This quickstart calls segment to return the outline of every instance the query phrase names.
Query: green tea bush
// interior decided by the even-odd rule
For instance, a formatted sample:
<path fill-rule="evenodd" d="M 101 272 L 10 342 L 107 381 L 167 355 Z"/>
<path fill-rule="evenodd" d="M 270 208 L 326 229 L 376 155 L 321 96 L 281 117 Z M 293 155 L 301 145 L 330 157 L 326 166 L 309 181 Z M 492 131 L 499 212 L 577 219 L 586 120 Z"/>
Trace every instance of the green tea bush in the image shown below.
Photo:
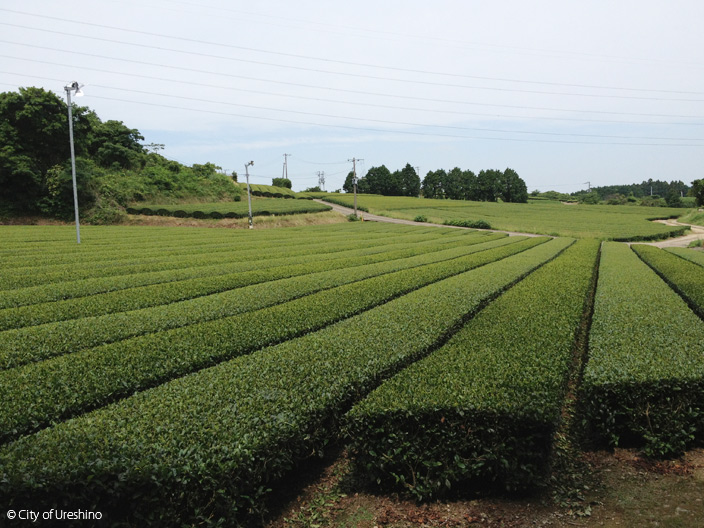
<path fill-rule="evenodd" d="M 492 229 L 491 225 L 487 222 L 483 220 L 447 220 L 443 222 L 444 225 L 448 225 L 476 229 Z"/>
<path fill-rule="evenodd" d="M 0 448 L 0 502 L 7 508 L 31 507 L 36 509 L 69 504 L 100 507 L 112 523 L 123 521 L 152 526 L 172 526 L 176 524 L 233 524 L 242 516 L 260 512 L 270 483 L 293 469 L 301 461 L 324 448 L 335 437 L 338 422 L 349 405 L 373 389 L 380 381 L 437 347 L 487 301 L 566 247 L 564 240 L 552 240 L 492 264 L 433 283 L 336 325 L 167 383 L 81 417 L 54 426 Z M 237 342 L 215 332 L 199 332 L 200 340 L 221 340 L 229 346 Z M 169 340 L 173 348 L 184 348 L 178 339 Z M 318 307 L 323 312 L 333 304 Z M 408 280 L 418 275 L 409 272 Z"/>
<path fill-rule="evenodd" d="M 639 445 L 647 455 L 662 457 L 677 456 L 690 446 L 704 439 L 704 323 L 670 287 L 655 274 L 628 246 L 615 243 L 604 243 L 589 344 L 589 359 L 585 367 L 579 400 L 588 441 L 595 445 Z"/>
<path fill-rule="evenodd" d="M 326 290 L 260 310 L 168 330 L 73 353 L 0 372 L 0 401 L 8 402 L 0 411 L 0 440 L 47 425 L 53 421 L 71 416 L 165 381 L 272 344 L 299 336 L 371 308 L 420 287 L 544 243 L 545 239 L 531 238 L 514 243 L 423 266 L 390 273 Z M 274 289 L 271 304 L 281 301 L 285 292 Z"/>
<path fill-rule="evenodd" d="M 355 406 L 346 417 L 347 442 L 359 474 L 371 483 L 406 492 L 421 500 L 445 496 L 457 489 L 486 490 L 491 488 L 511 491 L 534 488 L 544 483 L 549 467 L 553 436 L 559 424 L 578 331 L 587 315 L 585 309 L 594 281 L 599 245 L 597 241 L 580 241 L 506 292 L 465 325 L 445 346 L 392 378 Z"/>
<path fill-rule="evenodd" d="M 653 246 L 639 245 L 633 245 L 632 248 L 638 256 L 660 275 L 669 285 L 685 299 L 690 307 L 704 320 L 704 267 L 696 264 Z"/>
<path fill-rule="evenodd" d="M 189 300 L 135 310 L 44 324 L 0 332 L 0 369 L 13 367 L 90 347 L 117 341 L 139 335 L 226 317 L 291 300 L 324 289 L 403 269 L 449 260 L 473 253 L 513 243 L 520 240 L 494 235 L 490 237 L 465 237 L 461 240 L 428 244 L 421 243 L 394 251 L 370 253 L 366 250 L 346 251 L 334 254 L 339 258 L 320 258 L 313 262 L 295 257 L 290 259 L 291 265 L 266 266 L 262 263 L 259 270 L 248 264 L 208 267 L 203 273 L 210 273 L 230 282 L 232 288 L 216 294 L 200 296 Z M 231 272 L 239 269 L 231 275 L 222 275 L 223 269 Z M 284 264 L 286 259 L 276 259 L 279 264 Z"/>

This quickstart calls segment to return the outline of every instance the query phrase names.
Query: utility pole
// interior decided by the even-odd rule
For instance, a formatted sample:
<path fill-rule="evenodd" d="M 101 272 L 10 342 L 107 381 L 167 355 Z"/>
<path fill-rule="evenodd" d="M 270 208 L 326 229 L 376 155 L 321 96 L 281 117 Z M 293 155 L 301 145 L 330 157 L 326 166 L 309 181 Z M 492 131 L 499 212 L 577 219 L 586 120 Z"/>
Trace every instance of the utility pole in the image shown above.
<path fill-rule="evenodd" d="M 76 233 L 77 243 L 80 244 L 80 234 L 79 211 L 77 191 L 76 169 L 73 130 L 73 119 L 72 112 L 71 91 L 75 92 L 76 97 L 82 96 L 81 86 L 75 81 L 64 88 L 67 96 L 68 118 L 71 160 L 72 178 Z"/>
<path fill-rule="evenodd" d="M 587 192 L 591 192 L 591 187 L 590 182 L 585 182 L 585 183 L 588 187 L 588 188 Z"/>
<path fill-rule="evenodd" d="M 324 190 L 325 182 L 324 173 L 325 175 L 324 171 L 319 171 L 317 172 L 318 180 L 318 186 L 322 189 L 320 190 Z"/>
<path fill-rule="evenodd" d="M 353 158 L 347 160 L 353 162 L 353 174 L 354 196 L 354 214 L 357 218 L 358 215 L 357 210 L 357 187 L 356 164 L 357 161 L 364 161 L 361 159 Z"/>
<path fill-rule="evenodd" d="M 249 181 L 248 167 L 253 166 L 254 162 L 252 161 L 245 164 L 246 176 L 247 187 L 248 199 L 249 212 L 248 216 L 249 224 L 249 229 L 253 229 L 252 211 L 251 202 L 251 195 Z"/>
<path fill-rule="evenodd" d="M 284 161 L 283 168 L 282 177 L 288 179 L 287 166 L 287 157 L 292 155 L 290 154 L 286 154 L 286 153 L 282 156 L 284 156 Z"/>

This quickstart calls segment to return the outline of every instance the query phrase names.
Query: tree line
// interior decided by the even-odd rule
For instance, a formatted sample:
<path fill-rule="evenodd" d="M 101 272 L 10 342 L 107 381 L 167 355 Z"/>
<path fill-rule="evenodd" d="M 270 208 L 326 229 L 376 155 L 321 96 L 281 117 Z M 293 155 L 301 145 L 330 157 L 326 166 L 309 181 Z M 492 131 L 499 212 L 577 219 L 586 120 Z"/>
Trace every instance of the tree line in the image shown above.
<path fill-rule="evenodd" d="M 239 195 L 240 191 L 227 176 L 218 173 L 219 167 L 211 163 L 189 167 L 161 156 L 158 151 L 163 145 L 142 145 L 144 138 L 137 129 L 133 129 L 116 120 L 103 121 L 89 108 L 72 104 L 78 197 L 82 216 L 87 213 L 91 221 L 109 223 L 118 219 L 127 204 L 136 201 L 196 196 L 213 198 Z M 68 110 L 66 102 L 55 94 L 42 88 L 30 87 L 0 94 L 0 215 L 42 215 L 60 218 L 70 218 L 73 212 L 72 180 L 70 164 Z"/>
<path fill-rule="evenodd" d="M 470 170 L 463 170 L 456 167 L 448 172 L 443 169 L 428 172 L 422 182 L 414 167 L 407 163 L 403 169 L 392 172 L 384 165 L 370 168 L 365 176 L 357 179 L 357 192 L 365 194 L 378 194 L 388 196 L 422 196 L 426 198 L 483 201 L 496 201 L 501 200 L 505 202 L 526 203 L 528 199 L 527 185 L 515 170 L 508 168 L 504 171 L 494 170 L 483 170 L 476 174 Z M 354 191 L 354 174 L 350 171 L 343 185 L 343 190 L 348 193 Z"/>

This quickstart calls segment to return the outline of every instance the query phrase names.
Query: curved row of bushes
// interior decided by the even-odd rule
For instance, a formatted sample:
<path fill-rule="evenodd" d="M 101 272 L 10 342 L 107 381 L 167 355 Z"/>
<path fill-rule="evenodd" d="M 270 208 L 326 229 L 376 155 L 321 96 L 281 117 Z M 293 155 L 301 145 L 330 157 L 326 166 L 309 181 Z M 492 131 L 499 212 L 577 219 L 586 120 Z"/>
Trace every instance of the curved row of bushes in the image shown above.
<path fill-rule="evenodd" d="M 229 211 L 224 213 L 217 211 L 206 212 L 198 210 L 188 211 L 181 209 L 172 210 L 164 208 L 155 209 L 148 207 L 137 208 L 129 207 L 125 210 L 129 214 L 153 216 L 160 216 L 184 218 L 209 219 L 220 219 L 229 218 L 236 219 L 248 217 L 248 211 L 244 212 Z M 279 211 L 270 211 L 265 209 L 252 211 L 252 216 L 273 216 L 285 214 L 296 214 L 315 213 L 332 209 L 311 206 L 283 212 Z"/>

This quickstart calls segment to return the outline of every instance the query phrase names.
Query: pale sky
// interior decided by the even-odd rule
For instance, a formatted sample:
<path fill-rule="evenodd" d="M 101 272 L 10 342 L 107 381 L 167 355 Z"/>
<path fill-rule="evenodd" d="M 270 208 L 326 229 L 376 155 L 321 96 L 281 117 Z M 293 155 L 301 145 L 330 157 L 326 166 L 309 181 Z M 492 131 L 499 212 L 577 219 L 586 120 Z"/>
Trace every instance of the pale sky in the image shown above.
<path fill-rule="evenodd" d="M 63 86 L 75 80 L 84 85 L 85 96 L 76 102 L 94 109 L 102 120 L 116 119 L 143 133 L 146 143 L 165 143 L 164 155 L 187 164 L 211 162 L 244 176 L 244 164 L 252 159 L 251 182 L 266 184 L 282 174 L 284 154 L 288 154 L 288 174 L 296 191 L 318 184 L 318 171 L 324 171 L 326 190 L 339 189 L 357 157 L 359 173 L 383 164 L 393 171 L 411 163 L 423 176 L 430 170 L 459 168 L 473 170 L 514 168 L 532 189 L 572 192 L 591 186 L 640 182 L 649 179 L 693 181 L 704 176 L 704 3 L 699 0 L 537 0 L 333 1 L 96 0 L 0 0 L 0 92 L 37 85 L 65 97 Z"/>

